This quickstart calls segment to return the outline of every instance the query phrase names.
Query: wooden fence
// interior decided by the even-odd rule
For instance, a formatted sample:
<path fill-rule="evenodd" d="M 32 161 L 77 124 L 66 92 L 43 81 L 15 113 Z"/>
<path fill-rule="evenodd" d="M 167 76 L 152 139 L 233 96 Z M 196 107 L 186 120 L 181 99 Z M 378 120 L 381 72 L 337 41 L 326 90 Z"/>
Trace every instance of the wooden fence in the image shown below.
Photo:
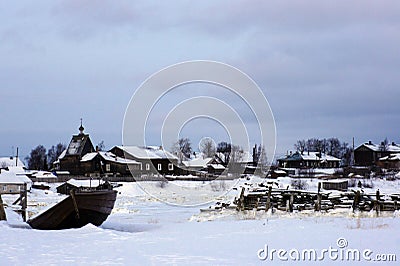
<path fill-rule="evenodd" d="M 379 192 L 372 194 L 366 194 L 359 191 L 343 192 L 339 194 L 320 192 L 320 185 L 318 192 L 314 192 L 298 190 L 292 190 L 274 189 L 271 187 L 257 188 L 245 193 L 245 188 L 242 188 L 239 197 L 235 198 L 234 202 L 238 211 L 251 210 L 262 210 L 266 211 L 275 209 L 288 212 L 308 210 L 322 211 L 326 211 L 334 209 L 349 209 L 363 211 L 369 211 L 374 210 L 378 212 L 383 211 L 395 211 L 400 209 L 400 194 L 393 194 L 381 196 Z"/>

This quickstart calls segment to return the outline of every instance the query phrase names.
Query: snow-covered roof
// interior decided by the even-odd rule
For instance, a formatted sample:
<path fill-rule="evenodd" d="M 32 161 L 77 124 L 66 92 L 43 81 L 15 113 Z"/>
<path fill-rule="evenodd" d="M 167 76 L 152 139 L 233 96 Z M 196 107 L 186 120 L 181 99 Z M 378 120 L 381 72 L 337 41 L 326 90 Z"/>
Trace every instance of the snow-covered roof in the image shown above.
<path fill-rule="evenodd" d="M 380 144 L 375 144 L 371 142 L 367 142 L 360 145 L 360 146 L 355 149 L 357 149 L 363 146 L 373 151 L 375 151 L 377 152 L 382 150 Z M 400 154 L 400 146 L 399 144 L 391 143 L 392 144 L 388 144 L 387 148 L 386 146 L 386 151 L 391 152 L 399 152 Z"/>
<path fill-rule="evenodd" d="M 218 169 L 222 170 L 226 168 L 222 165 L 220 164 L 210 164 L 208 165 L 214 169 Z"/>
<path fill-rule="evenodd" d="M 53 164 L 59 164 L 60 163 L 60 159 L 62 159 L 66 156 L 67 150 L 66 148 L 58 157 L 56 161 L 53 162 Z"/>
<path fill-rule="evenodd" d="M 181 162 L 183 163 L 185 167 L 194 167 L 198 168 L 199 167 L 206 168 L 209 163 L 214 159 L 212 158 L 203 158 L 199 157 L 191 160 L 183 161 Z"/>
<path fill-rule="evenodd" d="M 85 134 L 81 133 L 83 134 L 73 135 L 73 136 L 67 148 L 67 150 L 66 154 L 69 155 L 81 155 L 86 144 L 89 140 L 90 145 L 92 146 L 91 148 L 93 151 L 93 147 L 92 145 L 88 134 Z"/>
<path fill-rule="evenodd" d="M 25 167 L 24 163 L 18 158 L 16 157 L 0 157 L 0 168 L 5 168 L 11 166 L 20 166 Z"/>
<path fill-rule="evenodd" d="M 100 155 L 104 160 L 117 163 L 124 164 L 140 164 L 140 163 L 134 160 L 122 158 L 123 157 L 119 157 L 114 154 L 110 152 L 98 151 L 100 152 L 96 152 L 88 153 L 86 154 L 82 157 L 81 162 L 91 161 L 95 157 L 98 155 Z"/>
<path fill-rule="evenodd" d="M 12 171 L 2 170 L 0 174 L 0 184 L 25 184 L 23 183 L 31 184 L 32 182 L 26 175 L 17 173 L 18 172 Z"/>
<path fill-rule="evenodd" d="M 44 171 L 38 171 L 32 170 L 34 171 L 30 171 L 30 175 L 33 177 L 38 179 L 43 178 L 57 178 L 57 176 L 55 176 L 52 172 Z"/>
<path fill-rule="evenodd" d="M 283 158 L 279 159 L 280 160 L 295 160 L 314 161 L 337 161 L 339 162 L 341 160 L 333 156 L 318 152 L 306 152 L 306 151 L 302 154 L 296 151 L 294 154 L 288 155 Z"/>
<path fill-rule="evenodd" d="M 400 153 L 397 153 L 393 154 L 383 157 L 378 160 L 382 161 L 399 161 L 400 159 Z"/>
<path fill-rule="evenodd" d="M 175 160 L 179 159 L 176 156 L 160 147 L 154 146 L 141 147 L 139 146 L 116 146 L 120 149 L 134 157 L 138 159 L 171 159 Z"/>
<path fill-rule="evenodd" d="M 66 149 L 59 155 L 58 159 L 63 159 L 65 156 L 67 152 L 67 149 Z"/>
<path fill-rule="evenodd" d="M 323 160 L 330 161 L 339 161 L 341 160 L 333 156 L 322 153 L 316 152 L 305 152 L 300 156 L 304 159 L 302 160 L 311 160 L 315 161 L 316 160 L 320 160 L 325 161 Z"/>
<path fill-rule="evenodd" d="M 96 157 L 98 153 L 96 152 L 91 152 L 93 153 L 88 153 L 83 156 L 81 160 L 81 162 L 91 161 L 94 157 Z"/>

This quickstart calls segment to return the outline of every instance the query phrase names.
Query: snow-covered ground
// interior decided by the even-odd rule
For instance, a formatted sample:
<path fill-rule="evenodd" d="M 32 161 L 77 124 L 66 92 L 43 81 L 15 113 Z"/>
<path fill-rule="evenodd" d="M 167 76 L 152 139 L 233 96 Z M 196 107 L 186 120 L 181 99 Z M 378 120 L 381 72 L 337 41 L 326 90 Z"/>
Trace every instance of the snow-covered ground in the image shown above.
<path fill-rule="evenodd" d="M 0 222 L 0 265 L 79 264 L 80 265 L 116 264 L 143 265 L 246 265 L 271 264 L 275 265 L 302 264 L 320 264 L 347 263 L 358 265 L 366 265 L 368 259 L 374 259 L 381 254 L 384 258 L 393 260 L 392 254 L 396 254 L 396 260 L 400 261 L 400 213 L 385 213 L 378 217 L 373 213 L 353 213 L 349 211 L 341 211 L 326 213 L 305 212 L 301 213 L 270 213 L 249 211 L 245 213 L 238 213 L 234 210 L 229 210 L 200 212 L 200 208 L 206 208 L 210 205 L 185 207 L 169 205 L 156 200 L 142 191 L 136 183 L 123 183 L 122 187 L 116 188 L 119 192 L 115 207 L 108 220 L 100 227 L 89 225 L 82 228 L 56 231 L 46 231 L 32 230 L 23 224 L 17 214 L 7 209 L 8 222 Z M 51 191 L 32 190 L 29 197 L 31 215 L 60 200 L 63 196 L 57 194 L 53 183 Z M 373 180 L 374 187 L 371 191 L 379 188 L 382 194 L 396 192 L 400 192 L 400 181 Z M 210 186 L 210 194 L 204 196 L 204 201 L 210 201 L 215 193 L 211 193 L 229 187 L 233 181 L 220 181 L 220 186 Z M 303 259 L 301 254 L 315 249 L 317 262 Z M 346 260 L 348 251 L 360 253 L 360 261 Z M 239 192 L 234 190 L 224 196 L 220 196 L 218 200 L 229 201 Z M 282 188 L 290 185 L 291 180 L 286 177 L 276 180 Z M 318 180 L 308 180 L 309 190 L 316 190 Z M 2 199 L 8 203 L 16 196 L 4 195 Z M 377 262 L 381 265 L 395 265 L 399 262 Z M 249 183 L 252 181 L 243 179 L 241 183 Z M 254 178 L 255 183 L 263 181 Z M 155 181 L 154 186 L 160 186 Z M 167 183 L 164 189 L 169 189 Z"/>

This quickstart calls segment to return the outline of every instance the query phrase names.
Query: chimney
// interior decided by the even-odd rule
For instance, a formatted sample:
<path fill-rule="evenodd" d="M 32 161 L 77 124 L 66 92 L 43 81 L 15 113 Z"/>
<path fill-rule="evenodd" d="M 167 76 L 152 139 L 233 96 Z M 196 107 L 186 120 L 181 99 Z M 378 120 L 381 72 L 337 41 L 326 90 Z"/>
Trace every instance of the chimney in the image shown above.
<path fill-rule="evenodd" d="M 99 147 L 97 145 L 96 147 L 96 151 L 98 154 L 99 150 Z"/>
<path fill-rule="evenodd" d="M 396 143 L 394 142 L 392 142 L 392 146 L 396 146 Z"/>
<path fill-rule="evenodd" d="M 368 143 L 370 145 L 372 145 L 372 141 L 370 139 Z"/>

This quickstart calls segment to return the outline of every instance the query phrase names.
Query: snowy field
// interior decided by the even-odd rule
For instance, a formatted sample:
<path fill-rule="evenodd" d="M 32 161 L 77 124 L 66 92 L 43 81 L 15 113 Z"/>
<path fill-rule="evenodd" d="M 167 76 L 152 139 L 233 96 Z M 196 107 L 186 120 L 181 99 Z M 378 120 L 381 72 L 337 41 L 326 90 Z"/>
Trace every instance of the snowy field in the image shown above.
<path fill-rule="evenodd" d="M 173 206 L 158 201 L 143 192 L 136 183 L 122 183 L 113 212 L 101 227 L 89 225 L 82 228 L 56 231 L 46 231 L 32 230 L 21 221 L 17 214 L 7 209 L 8 222 L 0 222 L 0 265 L 139 265 L 282 265 L 297 264 L 330 265 L 334 264 L 367 265 L 376 263 L 380 265 L 398 265 L 400 258 L 400 216 L 399 212 L 382 214 L 377 218 L 375 213 L 353 213 L 349 211 L 338 211 L 327 213 L 304 212 L 300 213 L 270 213 L 249 211 L 241 214 L 231 210 L 199 212 L 201 208 L 206 209 L 209 205 L 186 207 Z M 64 197 L 55 193 L 55 183 L 50 191 L 33 190 L 28 196 L 31 214 L 46 208 Z M 374 186 L 371 192 L 379 188 L 382 194 L 400 192 L 400 181 L 373 180 Z M 217 200 L 231 201 L 238 191 L 234 190 Z M 218 188 L 210 186 L 210 196 L 204 195 L 204 201 L 212 200 L 213 194 Z M 279 186 L 284 187 L 291 183 L 289 178 L 279 178 Z M 309 180 L 309 190 L 316 190 L 317 180 Z M 9 204 L 16 196 L 4 195 L 3 200 Z M 219 188 L 229 187 L 231 181 L 221 181 Z M 165 189 L 171 184 L 166 184 Z"/>

